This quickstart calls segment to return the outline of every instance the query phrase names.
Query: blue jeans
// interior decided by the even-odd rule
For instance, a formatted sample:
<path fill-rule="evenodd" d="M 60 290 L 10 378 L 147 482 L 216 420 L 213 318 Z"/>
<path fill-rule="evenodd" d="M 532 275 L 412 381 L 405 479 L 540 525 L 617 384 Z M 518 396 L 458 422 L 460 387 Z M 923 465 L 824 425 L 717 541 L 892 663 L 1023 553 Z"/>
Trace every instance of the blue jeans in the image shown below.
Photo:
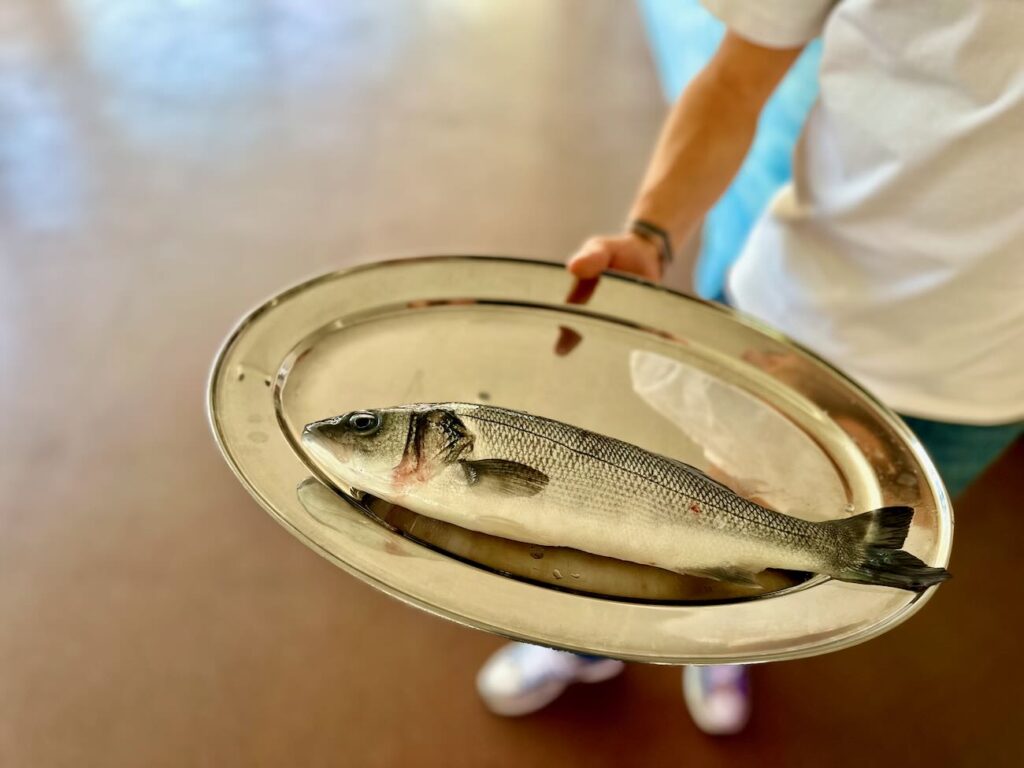
<path fill-rule="evenodd" d="M 920 440 L 935 464 L 950 496 L 954 498 L 960 494 L 1024 432 L 1024 421 L 1001 425 L 982 426 L 934 421 L 902 415 L 903 419 Z"/>

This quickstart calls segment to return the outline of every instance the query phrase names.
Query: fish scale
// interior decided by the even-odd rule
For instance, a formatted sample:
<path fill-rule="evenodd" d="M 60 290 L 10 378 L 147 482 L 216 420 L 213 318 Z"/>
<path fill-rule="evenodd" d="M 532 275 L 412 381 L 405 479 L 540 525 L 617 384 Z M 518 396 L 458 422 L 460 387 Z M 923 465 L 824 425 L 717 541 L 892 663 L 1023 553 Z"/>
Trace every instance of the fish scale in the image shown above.
<path fill-rule="evenodd" d="M 950 576 L 943 568 L 930 567 L 902 549 L 914 512 L 909 507 L 886 507 L 839 520 L 816 523 L 783 514 L 746 499 L 694 467 L 625 442 L 555 420 L 494 406 L 462 403 L 432 403 L 354 412 L 307 425 L 301 444 L 329 478 L 422 514 L 484 533 L 541 545 L 572 547 L 587 552 L 706 577 L 756 586 L 753 575 L 769 567 L 823 573 L 847 581 L 922 591 Z"/>
<path fill-rule="evenodd" d="M 614 474 L 625 473 L 630 476 L 629 491 L 642 491 L 645 483 L 653 483 L 666 491 L 657 498 L 664 505 L 657 511 L 667 514 L 687 510 L 695 503 L 711 513 L 698 516 L 675 514 L 682 523 L 756 536 L 765 529 L 780 535 L 781 543 L 818 542 L 824 546 L 835 543 L 827 530 L 818 529 L 811 523 L 801 527 L 799 519 L 785 516 L 743 498 L 698 470 L 671 459 L 648 452 L 628 443 L 557 421 L 488 406 L 478 406 L 466 410 L 463 417 L 478 423 L 478 431 L 507 458 L 525 463 L 536 460 L 538 456 L 551 456 L 551 449 L 544 446 L 541 441 L 549 441 L 569 452 L 570 458 L 562 472 L 585 472 L 588 458 L 604 463 Z M 549 457 L 543 467 L 558 469 Z"/>

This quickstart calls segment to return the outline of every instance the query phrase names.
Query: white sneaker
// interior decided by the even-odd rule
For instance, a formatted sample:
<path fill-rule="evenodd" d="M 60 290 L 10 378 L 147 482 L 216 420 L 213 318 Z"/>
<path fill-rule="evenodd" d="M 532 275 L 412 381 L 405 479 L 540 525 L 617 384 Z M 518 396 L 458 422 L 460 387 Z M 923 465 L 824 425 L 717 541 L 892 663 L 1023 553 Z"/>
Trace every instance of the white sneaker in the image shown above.
<path fill-rule="evenodd" d="M 528 644 L 514 642 L 502 647 L 484 664 L 477 676 L 477 689 L 485 704 L 493 713 L 504 716 L 520 716 L 538 711 L 552 702 L 571 684 L 576 682 L 593 683 L 607 680 L 619 674 L 626 666 L 621 661 L 603 658 L 596 659 Z"/>
<path fill-rule="evenodd" d="M 711 666 L 688 666 L 683 669 L 682 679 L 684 699 L 693 720 L 700 730 L 711 735 L 729 735 L 737 733 L 743 729 L 749 720 L 751 708 L 749 672 L 743 665 L 715 665 Z"/>

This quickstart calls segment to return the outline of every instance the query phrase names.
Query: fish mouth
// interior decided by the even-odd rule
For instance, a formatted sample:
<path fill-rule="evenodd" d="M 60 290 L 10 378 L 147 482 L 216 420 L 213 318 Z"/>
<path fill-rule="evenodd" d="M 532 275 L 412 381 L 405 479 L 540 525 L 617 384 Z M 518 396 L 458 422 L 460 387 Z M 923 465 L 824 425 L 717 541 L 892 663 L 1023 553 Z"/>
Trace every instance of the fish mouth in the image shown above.
<path fill-rule="evenodd" d="M 316 421 L 310 423 L 305 426 L 302 433 L 302 437 L 304 441 L 308 438 L 320 437 L 334 439 L 342 433 L 340 416 Z"/>
<path fill-rule="evenodd" d="M 314 459 L 317 464 L 326 470 L 330 470 L 346 463 L 351 459 L 353 451 L 351 444 L 338 438 L 343 434 L 336 419 L 330 419 L 311 423 L 304 428 L 300 437 L 300 444 L 309 456 Z"/>
<path fill-rule="evenodd" d="M 304 448 L 309 449 L 318 444 L 322 438 L 318 429 L 319 422 L 315 422 L 304 427 L 300 437 L 300 442 Z"/>
<path fill-rule="evenodd" d="M 333 420 L 327 420 L 306 425 L 300 437 L 300 442 L 307 456 L 322 475 L 321 481 L 334 486 L 359 501 L 366 497 L 366 493 L 352 484 L 361 475 L 357 468 L 348 462 L 352 455 L 352 448 L 335 441 L 330 437 L 330 431 L 320 428 L 324 425 L 330 426 Z"/>

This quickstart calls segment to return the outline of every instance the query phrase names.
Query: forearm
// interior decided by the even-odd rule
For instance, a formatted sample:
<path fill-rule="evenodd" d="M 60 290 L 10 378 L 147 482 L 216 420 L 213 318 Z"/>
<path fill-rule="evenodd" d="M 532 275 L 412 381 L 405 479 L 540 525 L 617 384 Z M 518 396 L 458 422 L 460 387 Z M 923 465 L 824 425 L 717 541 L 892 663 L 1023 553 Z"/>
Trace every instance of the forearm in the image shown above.
<path fill-rule="evenodd" d="M 799 55 L 799 50 L 780 51 L 761 48 L 728 34 L 712 61 L 691 82 L 672 109 L 659 138 L 636 200 L 630 212 L 630 218 L 649 221 L 667 231 L 676 247 L 685 242 L 698 226 L 707 212 L 726 189 L 742 164 L 755 135 L 758 118 L 765 102 L 794 59 Z"/>
<path fill-rule="evenodd" d="M 758 113 L 748 105 L 731 99 L 716 85 L 698 77 L 675 104 L 663 128 L 630 215 L 630 219 L 643 219 L 656 223 L 670 234 L 674 243 L 681 244 L 693 231 L 710 208 L 726 189 L 740 167 L 754 137 Z"/>
<path fill-rule="evenodd" d="M 755 45 L 728 31 L 711 61 L 691 83 L 672 110 L 659 140 L 629 217 L 635 221 L 630 231 L 616 235 L 590 237 L 569 260 L 568 269 L 580 280 L 593 280 L 609 269 L 635 274 L 650 280 L 663 278 L 663 258 L 676 254 L 738 171 L 753 139 L 760 110 L 770 94 L 801 51 L 797 49 L 779 50 Z M 686 290 L 692 289 L 693 263 L 682 264 Z M 636 226 L 636 219 L 653 226 Z"/>

